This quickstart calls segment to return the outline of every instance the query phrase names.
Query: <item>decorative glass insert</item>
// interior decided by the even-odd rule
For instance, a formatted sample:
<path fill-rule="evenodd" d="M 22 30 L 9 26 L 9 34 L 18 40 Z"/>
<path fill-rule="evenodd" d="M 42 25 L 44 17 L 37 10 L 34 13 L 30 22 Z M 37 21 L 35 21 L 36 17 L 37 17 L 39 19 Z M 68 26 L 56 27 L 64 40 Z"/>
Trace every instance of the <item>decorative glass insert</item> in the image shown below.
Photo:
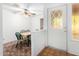
<path fill-rule="evenodd" d="M 74 40 L 78 40 L 79 38 L 79 4 L 73 4 L 72 7 L 72 36 Z"/>
<path fill-rule="evenodd" d="M 54 29 L 61 29 L 63 26 L 63 22 L 62 11 L 60 10 L 55 10 L 51 11 L 50 15 L 51 13 L 51 24 Z"/>

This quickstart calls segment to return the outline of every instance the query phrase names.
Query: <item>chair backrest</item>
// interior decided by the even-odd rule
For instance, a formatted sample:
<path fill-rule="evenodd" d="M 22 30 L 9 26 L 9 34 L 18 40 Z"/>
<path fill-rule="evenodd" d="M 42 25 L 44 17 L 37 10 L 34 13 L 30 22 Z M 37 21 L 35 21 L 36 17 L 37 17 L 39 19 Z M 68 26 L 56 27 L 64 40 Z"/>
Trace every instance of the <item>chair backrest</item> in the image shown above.
<path fill-rule="evenodd" d="M 26 32 L 30 32 L 29 28 L 28 30 L 27 28 Z"/>
<path fill-rule="evenodd" d="M 21 30 L 20 33 L 26 32 L 30 32 L 30 30 L 28 29 L 26 30 Z"/>
<path fill-rule="evenodd" d="M 31 35 L 28 35 L 27 37 L 30 41 L 31 39 Z"/>
<path fill-rule="evenodd" d="M 17 40 L 21 40 L 22 38 L 21 34 L 18 32 L 15 33 L 15 34 L 17 38 Z"/>

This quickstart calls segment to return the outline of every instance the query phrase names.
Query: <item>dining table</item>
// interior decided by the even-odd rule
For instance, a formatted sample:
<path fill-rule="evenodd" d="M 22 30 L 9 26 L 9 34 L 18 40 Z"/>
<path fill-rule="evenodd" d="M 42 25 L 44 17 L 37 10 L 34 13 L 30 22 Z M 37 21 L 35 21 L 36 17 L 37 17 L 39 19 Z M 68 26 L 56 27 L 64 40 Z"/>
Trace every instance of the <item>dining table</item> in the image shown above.
<path fill-rule="evenodd" d="M 29 43 L 28 41 L 27 38 L 28 40 L 27 36 L 32 34 L 30 33 L 32 32 L 24 32 L 20 33 L 22 36 L 24 41 L 27 41 L 28 45 Z"/>
<path fill-rule="evenodd" d="M 21 35 L 24 36 L 31 35 L 31 32 L 22 32 Z"/>

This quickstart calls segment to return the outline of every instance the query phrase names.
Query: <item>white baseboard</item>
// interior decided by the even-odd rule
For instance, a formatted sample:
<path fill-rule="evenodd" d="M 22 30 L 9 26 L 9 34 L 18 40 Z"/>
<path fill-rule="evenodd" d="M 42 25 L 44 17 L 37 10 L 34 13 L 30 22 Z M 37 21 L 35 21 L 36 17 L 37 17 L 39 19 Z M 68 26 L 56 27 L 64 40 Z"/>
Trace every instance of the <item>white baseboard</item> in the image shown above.
<path fill-rule="evenodd" d="M 68 53 L 73 54 L 79 56 L 79 52 L 72 51 L 68 51 Z"/>

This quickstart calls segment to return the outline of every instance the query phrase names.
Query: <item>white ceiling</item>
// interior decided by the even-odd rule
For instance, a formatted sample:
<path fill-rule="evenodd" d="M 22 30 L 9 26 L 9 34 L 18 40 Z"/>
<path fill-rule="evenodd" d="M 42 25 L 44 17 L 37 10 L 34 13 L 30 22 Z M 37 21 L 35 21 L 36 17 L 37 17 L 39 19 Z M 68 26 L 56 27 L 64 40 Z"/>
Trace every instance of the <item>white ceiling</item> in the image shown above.
<path fill-rule="evenodd" d="M 20 11 L 20 7 L 22 9 L 27 9 L 31 11 L 38 12 L 40 12 L 44 10 L 44 5 L 46 4 L 40 3 L 6 3 L 3 5 L 7 6 L 6 8 L 8 9 L 8 7 L 10 8 L 12 9 L 10 10 L 17 10 L 17 7 Z"/>
<path fill-rule="evenodd" d="M 38 8 L 42 7 L 46 4 L 40 3 L 5 3 L 4 5 L 15 7 L 25 8 L 26 9 L 31 7 Z"/>

